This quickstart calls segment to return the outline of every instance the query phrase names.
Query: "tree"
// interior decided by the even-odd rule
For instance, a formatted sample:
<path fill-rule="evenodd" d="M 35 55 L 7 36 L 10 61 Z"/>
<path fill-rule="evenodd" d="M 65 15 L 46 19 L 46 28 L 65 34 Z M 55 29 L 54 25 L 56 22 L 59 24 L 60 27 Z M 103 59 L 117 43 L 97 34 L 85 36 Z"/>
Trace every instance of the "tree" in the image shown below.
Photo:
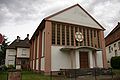
<path fill-rule="evenodd" d="M 5 63 L 5 61 L 6 49 L 9 43 L 7 40 L 8 38 L 7 39 L 5 35 L 4 38 L 4 40 L 2 44 L 3 45 L 0 45 L 1 46 L 0 57 L 0 65 L 6 64 Z"/>

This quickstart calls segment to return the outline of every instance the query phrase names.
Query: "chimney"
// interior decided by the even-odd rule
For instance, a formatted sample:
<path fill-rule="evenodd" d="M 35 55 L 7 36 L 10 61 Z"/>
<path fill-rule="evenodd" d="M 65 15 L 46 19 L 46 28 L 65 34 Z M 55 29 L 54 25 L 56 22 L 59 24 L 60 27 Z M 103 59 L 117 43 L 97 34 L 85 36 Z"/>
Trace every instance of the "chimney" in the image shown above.
<path fill-rule="evenodd" d="M 29 39 L 29 34 L 27 34 L 27 38 Z"/>
<path fill-rule="evenodd" d="M 20 41 L 20 37 L 18 35 L 17 37 L 17 42 L 19 42 Z"/>

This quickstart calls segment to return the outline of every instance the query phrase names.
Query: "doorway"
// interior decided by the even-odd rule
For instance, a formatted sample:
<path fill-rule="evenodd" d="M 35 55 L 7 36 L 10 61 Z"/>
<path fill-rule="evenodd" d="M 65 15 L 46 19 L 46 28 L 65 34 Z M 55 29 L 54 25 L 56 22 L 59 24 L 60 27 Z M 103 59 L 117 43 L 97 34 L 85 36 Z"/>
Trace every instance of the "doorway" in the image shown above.
<path fill-rule="evenodd" d="M 88 52 L 81 52 L 80 50 L 79 54 L 79 58 L 80 62 L 79 60 L 80 64 L 80 68 L 89 68 L 88 56 Z"/>

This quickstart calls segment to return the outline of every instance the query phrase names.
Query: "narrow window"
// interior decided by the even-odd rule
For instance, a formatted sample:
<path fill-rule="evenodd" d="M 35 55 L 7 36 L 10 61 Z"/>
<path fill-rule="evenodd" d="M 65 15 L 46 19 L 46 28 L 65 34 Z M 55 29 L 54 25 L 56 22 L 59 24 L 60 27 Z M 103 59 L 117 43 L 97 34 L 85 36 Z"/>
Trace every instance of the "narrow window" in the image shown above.
<path fill-rule="evenodd" d="M 55 44 L 55 25 L 56 24 L 52 23 L 52 44 Z"/>
<path fill-rule="evenodd" d="M 71 45 L 74 46 L 74 35 L 73 30 L 73 26 L 71 26 Z"/>
<path fill-rule="evenodd" d="M 62 45 L 65 45 L 65 25 L 62 25 Z"/>
<path fill-rule="evenodd" d="M 99 35 L 99 31 L 97 31 L 98 39 L 98 48 L 100 48 L 100 40 L 99 37 L 100 39 Z"/>
<path fill-rule="evenodd" d="M 90 46 L 89 37 L 89 29 L 87 29 L 87 38 L 88 46 Z"/>
<path fill-rule="evenodd" d="M 91 38 L 91 45 L 93 48 L 93 37 L 92 39 L 93 35 L 92 37 L 93 33 L 92 35 L 92 30 L 90 30 Z"/>
<path fill-rule="evenodd" d="M 77 31 L 78 27 L 75 27 L 75 33 L 79 31 L 78 30 Z M 78 46 L 78 41 L 76 39 L 76 46 Z"/>
<path fill-rule="evenodd" d="M 120 42 L 118 42 L 118 48 L 120 51 Z"/>
<path fill-rule="evenodd" d="M 69 26 L 66 26 L 66 33 L 67 41 L 67 45 L 69 45 Z"/>
<path fill-rule="evenodd" d="M 116 43 L 115 42 L 114 47 L 116 47 Z"/>
<path fill-rule="evenodd" d="M 60 45 L 60 24 L 57 24 L 57 45 Z"/>
<path fill-rule="evenodd" d="M 94 37 L 96 37 L 96 30 L 94 30 Z"/>
<path fill-rule="evenodd" d="M 115 56 L 117 56 L 117 50 L 115 50 Z"/>
<path fill-rule="evenodd" d="M 109 46 L 109 53 L 111 53 L 111 46 Z"/>
<path fill-rule="evenodd" d="M 83 27 L 83 31 L 84 41 L 84 46 L 86 46 L 86 40 L 85 29 Z"/>

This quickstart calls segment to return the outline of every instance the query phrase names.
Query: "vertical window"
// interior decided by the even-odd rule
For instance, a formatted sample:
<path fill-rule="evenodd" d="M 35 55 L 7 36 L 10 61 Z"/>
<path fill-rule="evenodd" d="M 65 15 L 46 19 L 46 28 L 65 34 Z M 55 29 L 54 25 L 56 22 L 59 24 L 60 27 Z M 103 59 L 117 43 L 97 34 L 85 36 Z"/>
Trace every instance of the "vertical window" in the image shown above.
<path fill-rule="evenodd" d="M 86 46 L 86 40 L 85 29 L 83 27 L 83 31 L 84 41 L 84 46 Z"/>
<path fill-rule="evenodd" d="M 74 35 L 73 30 L 73 26 L 71 26 L 71 45 L 74 46 Z"/>
<path fill-rule="evenodd" d="M 120 42 L 118 42 L 118 48 L 120 51 Z"/>
<path fill-rule="evenodd" d="M 52 23 L 52 44 L 55 44 L 55 25 L 56 24 Z"/>
<path fill-rule="evenodd" d="M 80 31 L 83 35 L 81 28 L 79 26 L 79 33 Z M 80 46 L 82 46 L 82 40 L 80 43 Z"/>
<path fill-rule="evenodd" d="M 87 29 L 87 38 L 88 46 L 90 46 L 89 37 L 89 29 Z"/>
<path fill-rule="evenodd" d="M 65 25 L 62 25 L 62 45 L 65 45 Z"/>
<path fill-rule="evenodd" d="M 75 27 L 75 33 L 79 31 L 78 30 L 77 31 L 78 27 Z M 78 46 L 78 41 L 76 39 L 76 46 Z"/>
<path fill-rule="evenodd" d="M 116 43 L 115 42 L 114 47 L 116 47 Z"/>
<path fill-rule="evenodd" d="M 111 46 L 109 46 L 109 53 L 111 53 Z"/>
<path fill-rule="evenodd" d="M 60 24 L 57 24 L 57 45 L 60 45 Z"/>
<path fill-rule="evenodd" d="M 98 39 L 98 48 L 100 48 L 100 40 L 99 37 L 100 39 L 99 35 L 99 31 L 97 31 Z"/>
<path fill-rule="evenodd" d="M 117 50 L 115 50 L 115 56 L 117 56 Z"/>
<path fill-rule="evenodd" d="M 67 41 L 67 45 L 69 45 L 69 26 L 66 26 L 66 33 Z"/>
<path fill-rule="evenodd" d="M 93 35 L 92 37 L 93 33 L 92 35 L 92 30 L 90 30 L 91 38 L 91 45 L 93 48 L 93 37 L 92 39 Z"/>
<path fill-rule="evenodd" d="M 96 30 L 94 30 L 94 37 L 96 37 Z"/>

